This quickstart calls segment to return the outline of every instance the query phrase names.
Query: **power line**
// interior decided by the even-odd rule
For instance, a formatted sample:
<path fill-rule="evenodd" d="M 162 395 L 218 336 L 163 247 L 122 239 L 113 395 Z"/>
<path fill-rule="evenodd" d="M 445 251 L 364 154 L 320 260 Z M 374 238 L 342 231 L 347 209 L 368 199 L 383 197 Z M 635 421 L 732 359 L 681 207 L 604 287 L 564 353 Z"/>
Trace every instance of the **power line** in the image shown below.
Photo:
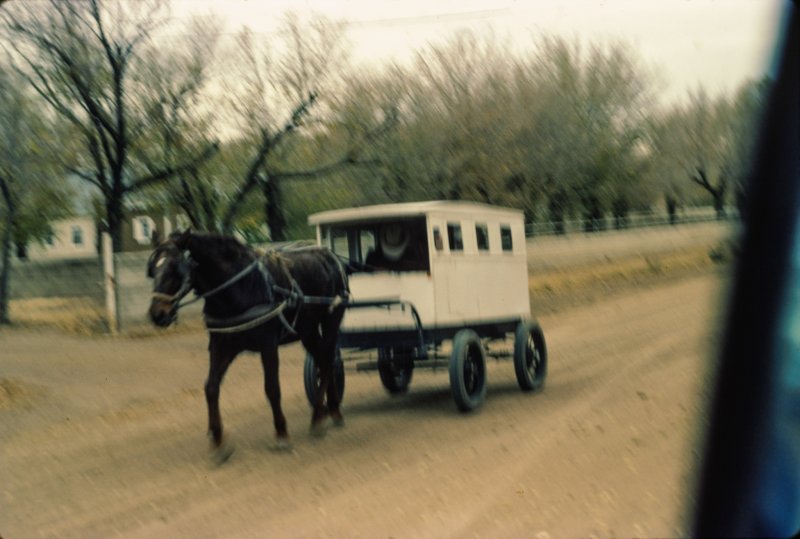
<path fill-rule="evenodd" d="M 402 25 L 425 24 L 432 22 L 446 22 L 490 17 L 503 15 L 509 12 L 509 8 L 501 8 L 499 9 L 490 9 L 471 11 L 412 16 L 350 21 L 344 21 L 344 24 L 350 26 L 397 26 Z"/>

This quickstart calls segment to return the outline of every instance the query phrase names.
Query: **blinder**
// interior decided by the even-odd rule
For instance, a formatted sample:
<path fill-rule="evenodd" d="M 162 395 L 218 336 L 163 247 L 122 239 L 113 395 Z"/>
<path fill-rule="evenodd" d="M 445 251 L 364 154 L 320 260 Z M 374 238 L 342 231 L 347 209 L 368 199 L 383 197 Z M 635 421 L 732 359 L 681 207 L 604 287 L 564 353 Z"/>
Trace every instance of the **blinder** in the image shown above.
<path fill-rule="evenodd" d="M 180 258 L 177 263 L 176 268 L 176 273 L 182 283 L 178 291 L 171 295 L 163 292 L 153 292 L 152 297 L 157 300 L 165 301 L 170 303 L 175 304 L 188 294 L 191 290 L 191 271 L 197 264 L 191 257 L 188 250 L 180 253 Z M 156 269 L 160 264 L 163 259 L 160 256 L 164 250 L 155 250 L 151 255 L 148 261 L 147 270 L 148 277 L 155 278 Z"/>

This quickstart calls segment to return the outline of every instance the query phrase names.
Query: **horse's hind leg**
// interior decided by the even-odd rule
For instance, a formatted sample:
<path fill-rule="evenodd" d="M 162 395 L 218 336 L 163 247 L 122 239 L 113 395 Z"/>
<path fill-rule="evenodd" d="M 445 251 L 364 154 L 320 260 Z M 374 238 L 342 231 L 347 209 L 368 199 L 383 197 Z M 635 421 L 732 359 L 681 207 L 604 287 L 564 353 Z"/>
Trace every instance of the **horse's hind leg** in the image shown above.
<path fill-rule="evenodd" d="M 344 426 L 344 419 L 340 409 L 340 405 L 342 397 L 339 393 L 339 389 L 335 379 L 336 347 L 335 340 L 332 344 L 326 343 L 323 346 L 325 356 L 330 358 L 330 371 L 329 380 L 326 393 L 327 399 L 327 411 L 331 418 L 335 426 Z"/>
<path fill-rule="evenodd" d="M 324 422 L 328 415 L 328 411 L 325 405 L 325 397 L 329 387 L 332 375 L 332 356 L 326 353 L 323 340 L 317 332 L 307 332 L 301 335 L 301 339 L 303 344 L 306 349 L 312 356 L 316 365 L 319 370 L 320 382 L 317 392 L 314 398 L 311 425 L 311 432 L 315 435 L 320 436 L 325 433 Z"/>
<path fill-rule="evenodd" d="M 219 407 L 219 396 L 221 383 L 228 368 L 235 356 L 217 351 L 211 351 L 210 362 L 209 374 L 205 386 L 205 392 L 208 409 L 209 431 L 212 447 L 212 458 L 218 465 L 229 458 L 233 451 L 233 446 L 226 442 L 223 436 L 223 430 Z"/>
<path fill-rule="evenodd" d="M 339 329 L 345 310 L 344 306 L 338 307 L 324 319 L 321 325 L 322 345 L 326 356 L 330 358 L 330 366 L 331 372 L 329 382 L 327 389 L 327 403 L 328 411 L 335 426 L 344 426 L 344 419 L 340 409 L 342 397 L 339 393 L 339 389 L 334 379 L 334 366 L 337 359 L 336 354 Z"/>
<path fill-rule="evenodd" d="M 262 364 L 264 372 L 264 384 L 265 392 L 273 413 L 273 420 L 276 433 L 277 443 L 277 448 L 281 450 L 290 449 L 289 438 L 287 428 L 287 422 L 282 410 L 281 403 L 281 394 L 279 382 L 279 357 L 276 343 L 272 346 L 265 348 L 261 353 Z"/>

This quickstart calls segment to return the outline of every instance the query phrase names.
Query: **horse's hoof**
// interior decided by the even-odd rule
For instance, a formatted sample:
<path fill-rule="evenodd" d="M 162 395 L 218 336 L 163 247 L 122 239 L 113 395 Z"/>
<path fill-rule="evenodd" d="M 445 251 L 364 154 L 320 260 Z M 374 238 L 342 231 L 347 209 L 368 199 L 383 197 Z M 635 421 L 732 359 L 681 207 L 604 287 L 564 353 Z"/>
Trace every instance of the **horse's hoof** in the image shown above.
<path fill-rule="evenodd" d="M 223 439 L 219 445 L 211 448 L 210 455 L 211 463 L 215 466 L 220 466 L 226 462 L 231 457 L 235 450 L 234 445 L 226 439 Z"/>
<path fill-rule="evenodd" d="M 333 426 L 339 428 L 344 427 L 345 423 L 344 417 L 340 414 L 338 415 L 332 415 L 332 422 Z"/>
<path fill-rule="evenodd" d="M 278 438 L 272 448 L 274 452 L 285 453 L 291 453 L 293 450 L 293 446 L 288 438 Z"/>
<path fill-rule="evenodd" d="M 324 437 L 327 433 L 327 427 L 324 420 L 311 424 L 310 433 L 312 437 L 319 439 Z"/>

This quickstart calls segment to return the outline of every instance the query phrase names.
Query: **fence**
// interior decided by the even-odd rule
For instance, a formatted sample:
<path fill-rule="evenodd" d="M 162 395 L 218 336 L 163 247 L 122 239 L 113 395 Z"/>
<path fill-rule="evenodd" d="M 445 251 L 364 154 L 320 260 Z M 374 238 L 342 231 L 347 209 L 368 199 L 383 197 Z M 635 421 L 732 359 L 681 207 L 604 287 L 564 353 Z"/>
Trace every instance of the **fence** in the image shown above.
<path fill-rule="evenodd" d="M 64 312 L 55 316 L 54 311 L 74 307 L 75 316 L 94 316 L 104 319 L 103 325 L 113 333 L 119 330 L 126 331 L 148 324 L 147 315 L 153 285 L 146 277 L 146 265 L 149 252 L 117 253 L 108 262 L 108 274 L 104 269 L 104 261 L 101 255 L 76 259 L 12 261 L 10 279 L 10 298 L 12 302 L 12 318 L 28 322 L 35 322 L 37 317 L 44 323 L 51 319 L 63 320 Z M 195 304 L 181 311 L 181 318 L 197 318 L 200 314 L 201 304 Z M 85 309 L 88 304 L 95 307 L 89 312 Z M 86 321 L 88 325 L 98 326 L 90 321 Z M 29 300 L 37 300 L 34 304 Z"/>
<path fill-rule="evenodd" d="M 715 221 L 720 219 L 714 209 L 710 207 L 693 207 L 684 209 L 671 217 L 666 213 L 640 212 L 632 212 L 623 219 L 608 217 L 591 220 L 580 219 L 560 221 L 535 222 L 526 224 L 526 236 L 530 237 L 605 231 L 645 228 L 681 224 L 689 224 Z M 738 220 L 738 211 L 733 208 L 725 208 L 725 220 Z"/>
<path fill-rule="evenodd" d="M 103 272 L 98 257 L 63 260 L 29 261 L 12 260 L 10 271 L 10 299 L 72 297 L 89 297 L 101 301 L 103 297 Z"/>

